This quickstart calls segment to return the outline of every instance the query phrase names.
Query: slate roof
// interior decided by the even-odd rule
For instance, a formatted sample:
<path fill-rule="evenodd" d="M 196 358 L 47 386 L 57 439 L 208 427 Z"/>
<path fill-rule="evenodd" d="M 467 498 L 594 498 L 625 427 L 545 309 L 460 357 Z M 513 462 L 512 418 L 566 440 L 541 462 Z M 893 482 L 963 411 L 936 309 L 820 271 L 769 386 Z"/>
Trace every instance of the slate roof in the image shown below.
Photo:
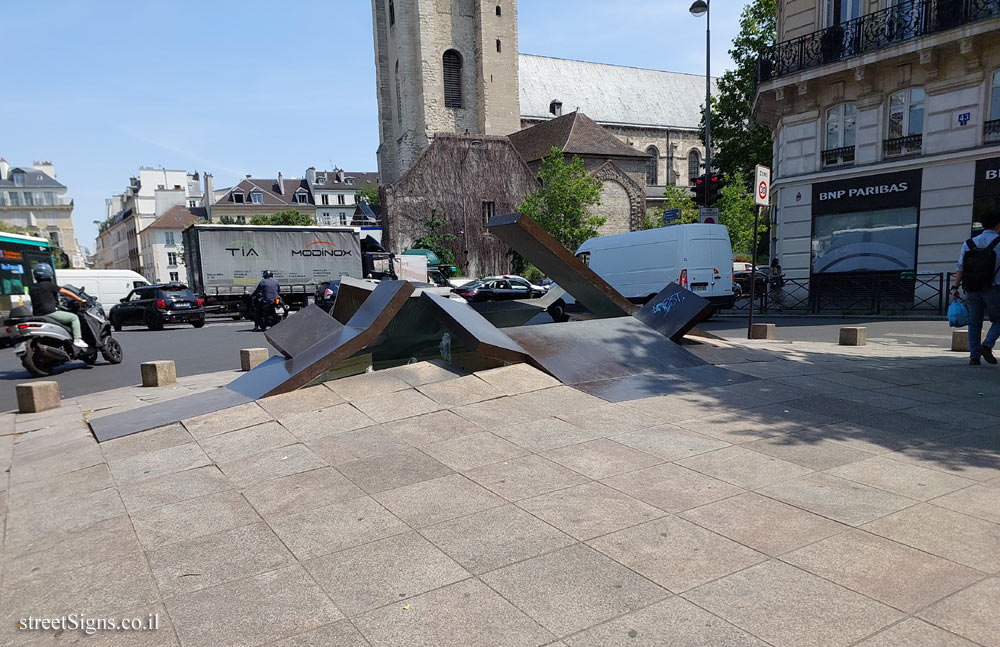
<path fill-rule="evenodd" d="M 558 147 L 565 153 L 587 157 L 618 158 L 623 157 L 646 158 L 646 154 L 630 147 L 584 114 L 577 111 L 543 122 L 509 135 L 509 139 L 525 161 L 530 163 L 540 159 L 549 153 L 553 147 Z"/>
<path fill-rule="evenodd" d="M 701 108 L 705 100 L 705 76 L 523 54 L 519 54 L 519 95 L 521 116 L 526 119 L 551 119 L 550 104 L 554 99 L 562 103 L 564 112 L 580 110 L 601 124 L 611 124 L 698 129 L 701 116 Z M 713 94 L 718 92 L 713 78 Z"/>
<path fill-rule="evenodd" d="M 307 204 L 315 204 L 306 179 L 282 179 L 283 193 L 279 193 L 277 179 L 246 178 L 242 180 L 217 201 L 213 204 L 223 206 L 236 204 L 232 198 L 232 193 L 238 189 L 243 191 L 245 198 L 244 204 L 251 204 L 250 193 L 255 190 L 260 190 L 262 197 L 262 206 L 280 206 L 301 204 L 295 202 L 294 197 L 299 188 L 303 188 L 308 196 Z"/>
<path fill-rule="evenodd" d="M 336 179 L 337 175 L 336 171 L 316 171 L 317 181 L 321 176 L 326 178 L 325 184 L 316 183 L 315 188 L 319 190 L 328 190 L 347 189 L 354 190 L 370 184 L 378 184 L 378 172 L 343 172 L 345 178 L 354 178 L 354 183 L 338 182 Z"/>
<path fill-rule="evenodd" d="M 151 223 L 147 228 L 162 229 L 183 229 L 190 225 L 204 222 L 207 218 L 207 209 L 200 207 L 192 208 L 176 205 L 164 213 L 164 215 Z"/>
<path fill-rule="evenodd" d="M 29 167 L 11 167 L 6 178 L 0 178 L 0 187 L 5 188 L 65 188 L 67 187 L 45 173 L 36 169 Z M 15 187 L 13 179 L 13 174 L 19 171 L 23 171 L 24 175 L 24 187 Z"/>

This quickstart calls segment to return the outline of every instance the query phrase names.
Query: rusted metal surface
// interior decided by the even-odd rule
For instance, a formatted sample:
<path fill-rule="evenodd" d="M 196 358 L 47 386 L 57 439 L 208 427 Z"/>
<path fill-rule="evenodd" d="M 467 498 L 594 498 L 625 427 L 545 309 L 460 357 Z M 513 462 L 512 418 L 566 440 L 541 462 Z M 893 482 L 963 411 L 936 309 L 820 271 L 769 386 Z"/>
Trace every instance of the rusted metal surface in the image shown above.
<path fill-rule="evenodd" d="M 671 283 L 644 305 L 644 307 L 634 316 L 648 326 L 674 341 L 679 343 L 682 337 L 696 325 L 710 316 L 713 308 L 707 300 L 675 283 Z"/>

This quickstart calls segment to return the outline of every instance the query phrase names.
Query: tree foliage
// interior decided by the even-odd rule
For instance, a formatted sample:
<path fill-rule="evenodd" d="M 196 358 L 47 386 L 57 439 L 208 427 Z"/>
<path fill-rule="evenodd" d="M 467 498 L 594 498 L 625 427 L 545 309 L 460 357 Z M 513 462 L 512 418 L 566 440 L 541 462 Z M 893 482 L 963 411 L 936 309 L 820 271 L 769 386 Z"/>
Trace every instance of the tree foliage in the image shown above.
<path fill-rule="evenodd" d="M 731 176 L 726 176 L 726 181 L 720 192 L 720 197 L 714 206 L 719 209 L 719 217 L 720 223 L 727 226 L 734 253 L 750 254 L 753 246 L 753 227 L 755 206 L 753 194 L 747 189 L 739 178 Z M 767 217 L 758 219 L 758 242 L 767 231 Z"/>
<path fill-rule="evenodd" d="M 441 231 L 447 223 L 445 219 L 437 215 L 436 210 L 432 209 L 430 219 L 424 223 L 426 233 L 420 238 L 414 241 L 412 248 L 417 249 L 427 249 L 435 253 L 444 265 L 457 266 L 456 255 L 450 246 L 459 238 L 454 234 Z"/>
<path fill-rule="evenodd" d="M 690 191 L 682 187 L 667 185 L 664 189 L 664 207 L 656 212 L 654 217 L 647 216 L 643 224 L 643 229 L 651 229 L 664 226 L 663 219 L 664 211 L 675 208 L 680 210 L 680 218 L 674 222 L 678 224 L 698 223 L 699 215 L 699 210 L 695 203 Z"/>
<path fill-rule="evenodd" d="M 315 225 L 315 221 L 311 216 L 302 213 L 295 209 L 291 209 L 278 212 L 272 215 L 255 215 L 251 217 L 249 224 L 254 225 L 291 226 L 308 226 Z"/>
<path fill-rule="evenodd" d="M 535 192 L 528 195 L 518 207 L 518 211 L 536 221 L 545 230 L 571 251 L 575 251 L 583 242 L 598 235 L 598 229 L 607 219 L 591 215 L 589 208 L 600 203 L 601 182 L 588 174 L 581 159 L 575 156 L 570 162 L 566 161 L 563 152 L 554 146 L 548 155 L 542 159 L 539 174 L 542 186 Z"/>
<path fill-rule="evenodd" d="M 755 90 L 755 70 L 758 56 L 774 46 L 776 31 L 776 0 L 751 0 L 743 9 L 740 20 L 740 30 L 729 51 L 736 68 L 724 73 L 718 80 L 718 94 L 712 97 L 711 129 L 713 154 L 712 169 L 737 178 L 747 187 L 752 186 L 754 166 L 758 164 L 770 165 L 772 157 L 772 135 L 769 127 L 755 122 L 752 113 Z M 701 125 L 704 142 L 704 116 Z"/>
<path fill-rule="evenodd" d="M 366 184 L 357 190 L 356 195 L 356 202 L 365 202 L 372 206 L 378 206 L 380 203 L 379 188 L 376 184 Z"/>

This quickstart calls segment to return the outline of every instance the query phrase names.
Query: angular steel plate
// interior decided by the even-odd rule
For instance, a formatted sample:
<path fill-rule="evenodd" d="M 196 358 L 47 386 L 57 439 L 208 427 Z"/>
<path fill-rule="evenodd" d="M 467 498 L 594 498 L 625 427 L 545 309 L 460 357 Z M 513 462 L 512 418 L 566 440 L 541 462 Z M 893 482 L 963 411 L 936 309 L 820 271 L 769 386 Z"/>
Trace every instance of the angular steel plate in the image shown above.
<path fill-rule="evenodd" d="M 265 333 L 266 340 L 287 358 L 293 357 L 317 342 L 339 331 L 344 326 L 328 313 L 318 306 L 312 304 L 291 315 Z"/>
<path fill-rule="evenodd" d="M 167 425 L 176 423 L 185 419 L 229 408 L 252 401 L 254 398 L 236 392 L 225 387 L 216 389 L 179 398 L 160 402 L 136 409 L 89 420 L 89 424 L 98 442 L 102 442 Z"/>
<path fill-rule="evenodd" d="M 574 384 L 575 388 L 610 402 L 620 402 L 688 391 L 694 391 L 712 387 L 758 380 L 755 377 L 709 364 L 707 365 L 675 370 L 668 373 L 653 373 L 627 376 L 605 380 Z"/>
<path fill-rule="evenodd" d="M 675 283 L 671 283 L 645 304 L 635 316 L 648 326 L 674 341 L 679 343 L 682 337 L 696 325 L 708 317 L 712 311 L 712 306 L 707 300 Z"/>
<path fill-rule="evenodd" d="M 470 351 L 489 357 L 512 362 L 524 362 L 529 358 L 521 347 L 467 304 L 461 303 L 438 295 L 425 292 L 420 298 L 421 303 L 425 304 L 439 321 Z"/>

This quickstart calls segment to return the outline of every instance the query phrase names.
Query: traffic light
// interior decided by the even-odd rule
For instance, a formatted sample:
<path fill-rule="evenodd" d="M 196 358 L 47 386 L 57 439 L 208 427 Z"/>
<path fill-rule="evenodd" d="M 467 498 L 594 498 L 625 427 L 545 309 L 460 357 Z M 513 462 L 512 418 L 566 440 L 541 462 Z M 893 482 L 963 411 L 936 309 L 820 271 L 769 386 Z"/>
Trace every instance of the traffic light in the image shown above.
<path fill-rule="evenodd" d="M 696 204 L 708 206 L 705 201 L 707 196 L 706 190 L 707 190 L 706 175 L 702 175 L 691 179 L 693 185 L 692 190 L 694 194 Z"/>
<path fill-rule="evenodd" d="M 706 206 L 711 206 L 719 199 L 721 190 L 724 185 L 723 177 L 719 174 L 713 174 L 707 178 L 706 186 L 707 196 Z"/>

